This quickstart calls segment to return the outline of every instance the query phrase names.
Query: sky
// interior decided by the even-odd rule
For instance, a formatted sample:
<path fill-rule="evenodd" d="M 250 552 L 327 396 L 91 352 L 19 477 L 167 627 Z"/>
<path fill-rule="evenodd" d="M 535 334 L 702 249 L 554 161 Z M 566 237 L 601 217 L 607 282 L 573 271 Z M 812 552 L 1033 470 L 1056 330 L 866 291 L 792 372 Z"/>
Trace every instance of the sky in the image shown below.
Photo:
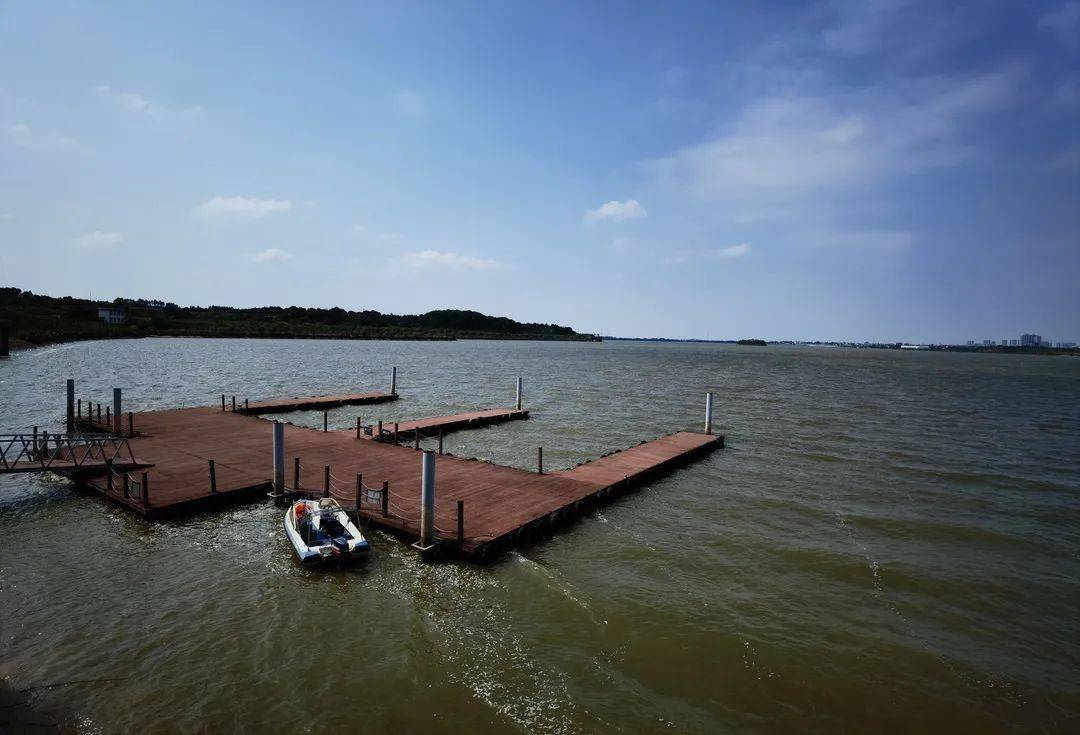
<path fill-rule="evenodd" d="M 402 314 L 458 307 L 618 336 L 940 342 L 1011 338 L 1033 331 L 1053 339 L 1080 341 L 1080 1 L 881 2 L 355 3 L 73 3 L 0 1 L 0 284 L 58 296 L 158 298 L 184 304 L 337 306 Z"/>

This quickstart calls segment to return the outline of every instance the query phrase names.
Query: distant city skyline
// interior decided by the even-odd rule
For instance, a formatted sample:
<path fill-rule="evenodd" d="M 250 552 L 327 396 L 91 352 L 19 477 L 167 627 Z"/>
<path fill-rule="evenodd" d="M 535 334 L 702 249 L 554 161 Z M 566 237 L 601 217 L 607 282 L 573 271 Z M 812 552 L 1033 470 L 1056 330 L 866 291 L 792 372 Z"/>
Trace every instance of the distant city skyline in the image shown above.
<path fill-rule="evenodd" d="M 408 314 L 449 307 L 624 336 L 719 339 L 745 338 L 957 344 L 1040 329 L 1043 334 L 1080 336 L 1080 2 L 867 2 L 462 4 L 88 3 L 13 1 L 0 13 L 0 283 L 51 295 L 160 298 L 185 304 L 337 306 Z"/>

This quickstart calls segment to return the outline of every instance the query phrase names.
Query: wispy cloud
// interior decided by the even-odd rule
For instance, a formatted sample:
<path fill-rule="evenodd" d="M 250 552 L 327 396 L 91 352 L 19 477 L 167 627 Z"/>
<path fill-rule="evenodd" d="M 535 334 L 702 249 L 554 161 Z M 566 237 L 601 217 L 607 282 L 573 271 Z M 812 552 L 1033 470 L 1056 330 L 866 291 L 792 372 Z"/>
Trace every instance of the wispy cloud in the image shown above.
<path fill-rule="evenodd" d="M 398 233 L 388 232 L 382 232 L 374 235 L 374 239 L 383 242 L 399 241 L 404 239 L 404 236 Z"/>
<path fill-rule="evenodd" d="M 586 211 L 583 218 L 586 223 L 593 223 L 603 221 L 621 222 L 630 219 L 644 218 L 648 215 L 645 209 L 635 198 L 624 201 L 611 200 L 594 209 Z"/>
<path fill-rule="evenodd" d="M 292 210 L 292 204 L 290 200 L 263 199 L 239 196 L 229 197 L 217 196 L 198 206 L 197 210 L 201 215 L 210 217 L 225 216 L 253 219 L 261 218 L 273 212 L 286 212 Z"/>
<path fill-rule="evenodd" d="M 123 233 L 115 232 L 93 231 L 74 237 L 69 240 L 69 245 L 74 248 L 82 250 L 99 251 L 106 251 L 114 249 L 125 241 Z"/>
<path fill-rule="evenodd" d="M 715 256 L 719 258 L 729 259 L 745 257 L 750 254 L 751 248 L 749 243 L 738 244 L 718 249 L 714 251 Z"/>
<path fill-rule="evenodd" d="M 5 125 L 0 125 L 0 141 L 13 147 L 34 150 L 53 150 L 71 147 L 75 144 L 75 139 L 50 131 L 37 129 L 25 123 L 16 123 Z"/>
<path fill-rule="evenodd" d="M 284 262 L 291 259 L 292 255 L 287 252 L 275 247 L 272 247 L 255 254 L 251 257 L 252 262 L 259 263 Z"/>
<path fill-rule="evenodd" d="M 1080 1 L 1073 0 L 1062 4 L 1059 8 L 1041 15 L 1038 20 L 1038 26 L 1043 29 L 1058 33 L 1067 42 L 1074 45 L 1079 42 L 1077 36 L 1080 31 Z"/>
<path fill-rule="evenodd" d="M 692 262 L 698 262 L 739 259 L 749 256 L 752 249 L 750 244 L 745 242 L 723 247 L 711 248 L 703 248 L 672 253 L 664 258 L 664 262 L 669 265 L 680 265 Z"/>
<path fill-rule="evenodd" d="M 426 104 L 424 98 L 416 91 L 409 89 L 400 89 L 393 96 L 393 104 L 398 113 L 404 116 L 413 117 L 417 117 L 423 115 L 426 111 Z"/>
<path fill-rule="evenodd" d="M 431 269 L 435 268 L 483 271 L 499 269 L 505 266 L 499 262 L 489 258 L 485 258 L 449 251 L 438 251 L 429 249 L 416 252 L 408 252 L 403 255 L 403 262 L 410 267 L 424 269 Z"/>
<path fill-rule="evenodd" d="M 107 85 L 99 85 L 91 88 L 92 92 L 100 98 L 117 104 L 129 111 L 155 118 L 174 117 L 192 117 L 201 114 L 203 110 L 201 106 L 181 107 L 173 107 L 160 104 L 140 93 L 117 90 Z"/>

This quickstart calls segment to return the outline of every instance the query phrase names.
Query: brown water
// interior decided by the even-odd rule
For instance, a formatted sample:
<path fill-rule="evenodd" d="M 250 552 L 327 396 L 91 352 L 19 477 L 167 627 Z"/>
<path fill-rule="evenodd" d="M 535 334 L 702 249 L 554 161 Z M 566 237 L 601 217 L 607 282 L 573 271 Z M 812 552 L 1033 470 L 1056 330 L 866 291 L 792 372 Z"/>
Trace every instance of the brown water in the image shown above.
<path fill-rule="evenodd" d="M 371 563 L 347 571 L 300 569 L 280 532 L 280 510 L 262 503 L 165 524 L 147 523 L 52 476 L 0 477 L 0 676 L 19 688 L 76 680 L 118 678 L 39 690 L 35 706 L 65 715 L 84 732 L 567 732 L 963 732 L 1080 731 L 1080 360 L 1051 357 L 677 344 L 299 342 L 158 339 L 56 346 L 0 361 L 0 431 L 61 427 L 64 378 L 75 377 L 80 395 L 105 402 L 117 384 L 133 410 L 214 403 L 221 392 L 256 398 L 387 388 L 390 365 L 399 366 L 399 403 L 332 411 L 331 425 L 354 426 L 355 418 L 395 420 L 512 403 L 514 376 L 522 374 L 532 419 L 448 437 L 447 450 L 529 468 L 542 444 L 547 467 L 558 468 L 677 429 L 700 429 L 704 391 L 715 390 L 717 420 L 729 446 L 489 566 L 421 563 L 401 542 L 374 532 Z M 296 414 L 289 418 L 318 425 L 322 415 Z"/>

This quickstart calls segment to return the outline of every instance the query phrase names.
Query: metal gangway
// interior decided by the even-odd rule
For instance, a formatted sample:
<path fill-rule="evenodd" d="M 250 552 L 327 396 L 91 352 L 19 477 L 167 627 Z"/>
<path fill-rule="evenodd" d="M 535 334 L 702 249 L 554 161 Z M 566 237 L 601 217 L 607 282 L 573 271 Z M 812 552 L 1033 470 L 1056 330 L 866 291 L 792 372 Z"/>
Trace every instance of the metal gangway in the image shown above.
<path fill-rule="evenodd" d="M 39 472 L 55 472 L 63 474 L 102 474 L 110 471 L 119 472 L 153 466 L 135 459 L 127 437 L 96 433 L 61 433 L 35 432 L 31 434 L 0 434 L 0 474 Z"/>

